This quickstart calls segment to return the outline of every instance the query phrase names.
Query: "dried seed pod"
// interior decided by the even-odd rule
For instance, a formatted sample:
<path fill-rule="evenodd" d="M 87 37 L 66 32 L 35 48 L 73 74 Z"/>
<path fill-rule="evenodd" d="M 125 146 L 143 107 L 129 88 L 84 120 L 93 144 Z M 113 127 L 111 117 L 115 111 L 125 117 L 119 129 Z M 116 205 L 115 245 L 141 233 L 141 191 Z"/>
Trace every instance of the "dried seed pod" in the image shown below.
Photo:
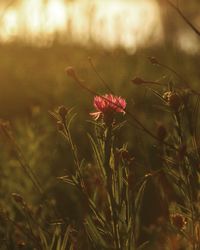
<path fill-rule="evenodd" d="M 180 230 L 184 229 L 185 225 L 186 227 L 187 222 L 186 218 L 181 215 L 181 214 L 176 213 L 171 215 L 171 220 L 173 225 Z"/>
<path fill-rule="evenodd" d="M 178 110 L 180 107 L 182 103 L 182 101 L 180 95 L 176 93 L 171 91 L 168 91 L 163 94 L 163 99 L 165 99 L 167 103 L 173 110 L 178 111 Z"/>
<path fill-rule="evenodd" d="M 61 118 L 64 120 L 68 112 L 68 110 L 65 106 L 61 105 L 63 106 L 58 107 L 58 112 Z"/>

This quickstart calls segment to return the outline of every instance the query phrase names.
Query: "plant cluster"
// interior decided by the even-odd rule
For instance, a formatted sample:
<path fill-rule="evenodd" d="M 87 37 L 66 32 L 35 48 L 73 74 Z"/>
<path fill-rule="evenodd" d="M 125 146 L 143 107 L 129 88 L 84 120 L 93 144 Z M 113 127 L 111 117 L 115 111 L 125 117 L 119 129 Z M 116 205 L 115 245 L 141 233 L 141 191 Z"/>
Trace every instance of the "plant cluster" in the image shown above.
<path fill-rule="evenodd" d="M 66 170 L 66 175 L 58 177 L 59 181 L 64 183 L 66 188 L 71 188 L 81 203 L 81 214 L 78 220 L 60 216 L 59 205 L 48 195 L 43 202 L 43 206 L 31 207 L 20 194 L 14 193 L 12 195 L 16 208 L 15 214 L 10 215 L 7 211 L 1 210 L 1 223 L 6 230 L 5 234 L 1 228 L 2 244 L 9 249 L 69 249 L 125 249 L 129 250 L 156 249 L 184 249 L 198 250 L 200 246 L 200 196 L 199 187 L 200 173 L 199 118 L 200 93 L 190 88 L 188 83 L 174 70 L 151 57 L 150 61 L 153 65 L 162 67 L 174 74 L 177 82 L 167 81 L 149 81 L 136 77 L 131 82 L 139 88 L 143 87 L 155 97 L 159 108 L 163 114 L 163 120 L 157 121 L 153 131 L 140 121 L 129 108 L 129 102 L 111 91 L 107 94 L 101 95 L 87 87 L 86 83 L 80 78 L 72 67 L 66 69 L 67 74 L 77 83 L 79 87 L 93 95 L 94 99 L 93 104 L 95 111 L 90 113 L 90 123 L 93 128 L 93 134 L 88 133 L 88 137 L 93 154 L 93 160 L 89 163 L 79 155 L 78 145 L 74 141 L 71 131 L 76 115 L 73 109 L 62 106 L 50 113 L 56 123 L 57 129 L 66 142 L 70 150 L 67 154 L 73 158 L 73 166 Z M 140 157 L 146 157 L 145 150 L 142 156 L 132 154 L 128 142 L 121 141 L 119 136 L 128 126 L 133 128 L 133 133 L 137 133 L 138 129 L 152 140 L 152 146 L 154 150 L 150 157 L 155 161 L 154 168 L 143 166 L 144 171 L 139 173 L 137 169 L 142 163 Z M 0 126 L 2 134 L 6 137 L 12 148 L 14 156 L 33 184 L 40 197 L 44 196 L 45 190 L 29 165 L 16 142 L 8 123 L 1 121 Z M 149 212 L 144 199 L 153 192 L 149 205 L 156 203 L 153 209 L 158 209 L 158 216 L 149 224 L 142 218 Z M 103 82 L 108 89 L 107 83 Z"/>

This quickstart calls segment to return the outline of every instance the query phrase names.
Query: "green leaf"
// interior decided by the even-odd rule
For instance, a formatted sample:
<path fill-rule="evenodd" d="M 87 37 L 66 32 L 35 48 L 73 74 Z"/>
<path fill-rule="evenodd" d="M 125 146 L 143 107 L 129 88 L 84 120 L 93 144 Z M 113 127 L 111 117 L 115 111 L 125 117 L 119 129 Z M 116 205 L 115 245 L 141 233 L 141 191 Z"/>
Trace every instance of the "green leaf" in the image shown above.
<path fill-rule="evenodd" d="M 98 229 L 92 220 L 91 217 L 88 216 L 85 222 L 85 227 L 87 232 L 90 239 L 95 245 L 95 246 L 100 247 L 108 248 L 108 247 L 105 241 L 100 233 Z M 105 232 L 104 232 L 105 234 L 107 233 Z"/>

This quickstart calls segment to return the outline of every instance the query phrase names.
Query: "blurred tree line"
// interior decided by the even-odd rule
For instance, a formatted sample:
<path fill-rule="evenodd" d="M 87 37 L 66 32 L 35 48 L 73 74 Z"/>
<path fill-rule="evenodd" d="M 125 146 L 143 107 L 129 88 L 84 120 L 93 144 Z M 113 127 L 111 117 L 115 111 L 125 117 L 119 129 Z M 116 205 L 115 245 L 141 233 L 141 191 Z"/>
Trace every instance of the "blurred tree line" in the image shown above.
<path fill-rule="evenodd" d="M 160 9 L 160 13 L 165 39 L 166 42 L 170 42 L 171 43 L 176 37 L 176 35 L 180 30 L 189 31 L 192 33 L 192 30 L 186 23 L 183 19 L 178 12 L 179 11 L 198 29 L 200 30 L 200 1 L 198 0 L 190 0 L 192 1 L 184 0 L 156 0 L 158 4 Z"/>
<path fill-rule="evenodd" d="M 170 4 L 171 3 L 179 10 L 183 13 L 185 17 L 189 20 L 199 29 L 200 29 L 200 1 L 198 0 L 190 0 L 192 1 L 184 0 L 155 0 L 158 4 L 159 6 L 161 19 L 166 42 L 172 42 L 176 35 L 179 30 L 185 30 L 189 27 L 186 27 L 185 23 L 178 13 L 177 12 Z M 1 9 L 0 18 L 9 7 L 19 4 L 22 0 L 1 0 L 1 6 L 3 6 L 4 7 Z M 49 0 L 40 0 L 44 5 L 48 4 Z M 63 2 L 70 2 L 75 1 L 77 0 L 66 0 Z"/>

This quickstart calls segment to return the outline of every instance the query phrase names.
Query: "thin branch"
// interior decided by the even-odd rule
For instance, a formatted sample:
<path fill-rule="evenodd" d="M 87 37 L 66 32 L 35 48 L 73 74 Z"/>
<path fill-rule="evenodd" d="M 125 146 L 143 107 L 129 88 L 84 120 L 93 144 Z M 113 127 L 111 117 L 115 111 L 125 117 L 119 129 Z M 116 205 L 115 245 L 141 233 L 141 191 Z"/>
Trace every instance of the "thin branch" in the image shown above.
<path fill-rule="evenodd" d="M 178 7 L 179 6 L 177 6 L 172 2 L 169 0 L 164 0 L 178 13 L 187 24 L 199 37 L 200 35 L 200 30 L 196 28 L 192 22 L 188 19 Z"/>
<path fill-rule="evenodd" d="M 99 73 L 96 68 L 93 62 L 91 57 L 88 58 L 88 59 L 91 66 L 94 71 L 100 80 L 103 85 L 107 88 L 107 90 L 113 94 L 114 94 L 110 87 L 109 86 L 109 85 L 103 78 Z"/>

